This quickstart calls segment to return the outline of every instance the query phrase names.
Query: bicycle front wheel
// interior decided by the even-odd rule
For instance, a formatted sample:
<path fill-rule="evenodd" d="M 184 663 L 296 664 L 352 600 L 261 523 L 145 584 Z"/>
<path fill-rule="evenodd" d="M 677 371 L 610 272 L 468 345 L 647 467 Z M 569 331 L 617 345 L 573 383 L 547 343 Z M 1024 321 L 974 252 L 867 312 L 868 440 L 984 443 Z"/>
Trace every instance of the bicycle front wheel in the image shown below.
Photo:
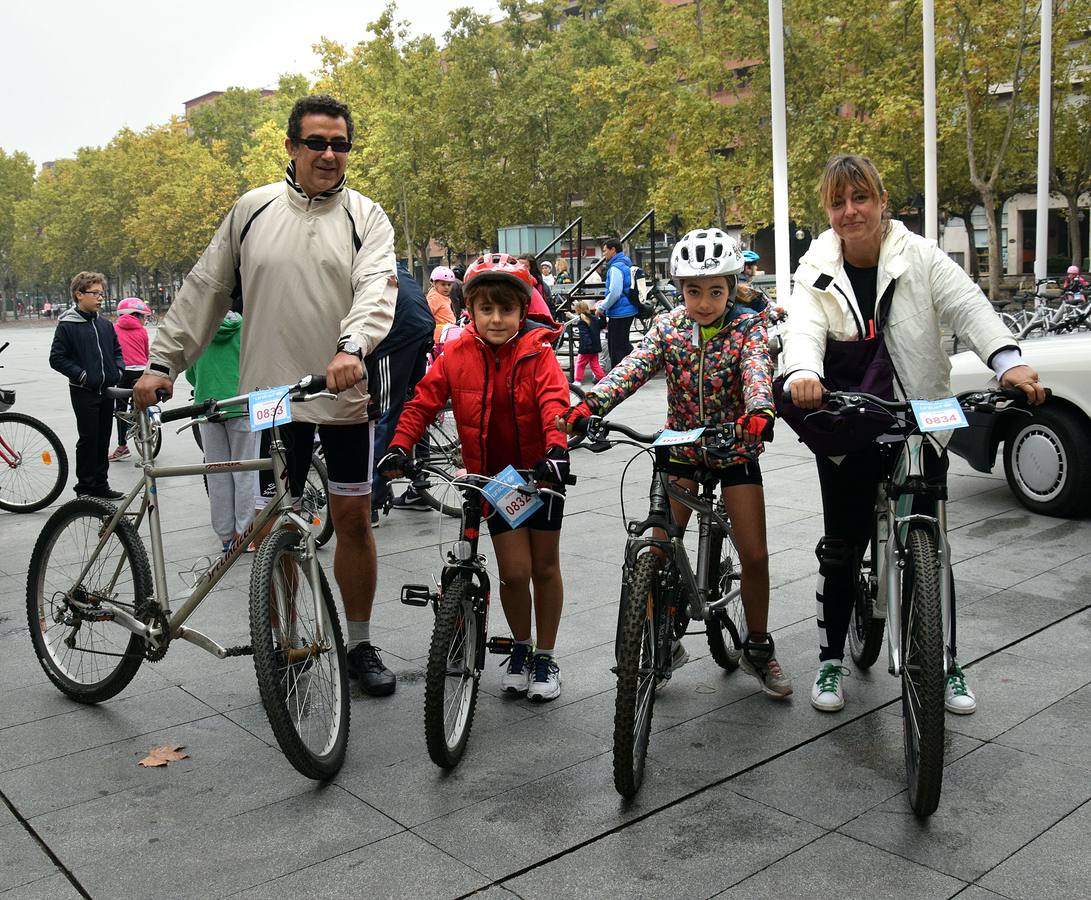
<path fill-rule="evenodd" d="M 927 528 L 910 526 L 906 543 L 907 564 L 903 574 L 902 595 L 902 700 L 905 755 L 910 806 L 918 816 L 930 816 L 938 806 L 942 784 L 944 753 L 944 696 L 945 662 L 943 630 L 941 613 L 939 561 L 934 536 Z"/>
<path fill-rule="evenodd" d="M 63 446 L 55 433 L 47 425 L 32 417 L 13 412 L 0 413 L 0 509 L 20 513 L 37 511 L 47 506 L 57 498 L 63 489 L 68 475 L 68 458 Z"/>
<path fill-rule="evenodd" d="M 728 598 L 725 605 L 711 611 L 706 621 L 706 637 L 713 660 L 725 671 L 732 672 L 738 668 L 742 653 L 742 635 L 745 631 L 745 614 L 741 597 L 741 574 L 737 561 L 737 554 L 733 541 L 729 535 L 723 534 L 721 538 L 720 562 L 718 572 L 719 583 L 717 597 Z"/>
<path fill-rule="evenodd" d="M 279 527 L 262 542 L 252 568 L 250 592 L 250 626 L 256 673 L 262 702 L 275 736 L 288 761 L 304 776 L 318 780 L 328 779 L 339 771 L 346 755 L 350 712 L 345 648 L 330 588 L 323 572 L 319 569 L 317 598 L 308 576 L 304 542 L 297 531 Z"/>
<path fill-rule="evenodd" d="M 485 636 L 485 622 L 474 608 L 471 584 L 466 578 L 456 578 L 446 588 L 439 603 L 426 669 L 424 722 L 426 742 L 430 758 L 437 765 L 446 769 L 454 768 L 463 756 L 469 738 L 476 706 L 480 673 L 476 671 L 478 649 Z"/>
<path fill-rule="evenodd" d="M 82 497 L 62 505 L 47 521 L 33 549 L 27 581 L 27 608 L 29 629 L 37 658 L 53 684 L 69 697 L 83 703 L 98 703 L 114 696 L 126 687 L 135 675 L 144 656 L 144 639 L 113 621 L 107 602 L 141 619 L 144 605 L 152 595 L 152 580 L 145 549 L 134 527 L 122 518 L 95 555 L 115 508 L 95 498 Z"/>
<path fill-rule="evenodd" d="M 613 746 L 613 767 L 615 788 L 626 800 L 634 797 L 642 784 L 649 741 L 655 696 L 658 651 L 657 644 L 658 624 L 657 617 L 661 615 L 659 559 L 653 553 L 644 553 L 624 576 L 628 582 L 628 590 L 619 613 L 620 625 L 618 638 L 617 685 Z"/>

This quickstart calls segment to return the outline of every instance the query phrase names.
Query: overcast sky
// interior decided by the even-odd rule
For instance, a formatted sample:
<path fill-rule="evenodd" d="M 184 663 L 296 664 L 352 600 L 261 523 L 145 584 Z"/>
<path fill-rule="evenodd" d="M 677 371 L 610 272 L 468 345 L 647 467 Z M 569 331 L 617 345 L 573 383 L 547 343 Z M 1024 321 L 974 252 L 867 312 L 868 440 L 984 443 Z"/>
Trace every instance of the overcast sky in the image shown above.
<path fill-rule="evenodd" d="M 72 156 L 79 146 L 102 146 L 124 125 L 137 130 L 182 114 L 184 101 L 224 87 L 273 87 L 281 73 L 301 72 L 312 78 L 318 62 L 310 47 L 323 36 L 351 46 L 365 37 L 367 24 L 377 18 L 384 5 L 378 0 L 327 0 L 289 3 L 281 0 L 1 0 L 0 32 L 3 36 L 0 58 L 0 149 L 26 151 L 36 163 Z M 494 0 L 399 0 L 399 17 L 410 21 L 416 34 L 427 32 L 441 37 L 447 26 L 449 9 L 468 5 L 485 12 L 496 11 Z"/>

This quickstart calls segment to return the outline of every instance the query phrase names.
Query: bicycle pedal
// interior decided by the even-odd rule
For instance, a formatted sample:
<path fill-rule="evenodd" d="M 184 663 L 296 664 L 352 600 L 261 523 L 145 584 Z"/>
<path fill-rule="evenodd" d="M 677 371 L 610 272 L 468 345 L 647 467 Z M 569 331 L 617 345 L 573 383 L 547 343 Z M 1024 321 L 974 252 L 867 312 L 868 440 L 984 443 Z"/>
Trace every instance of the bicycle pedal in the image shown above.
<path fill-rule="evenodd" d="M 402 587 L 400 599 L 403 604 L 418 607 L 423 607 L 427 606 L 437 598 L 430 587 L 427 585 L 419 585 L 407 584 Z"/>
<path fill-rule="evenodd" d="M 486 649 L 491 653 L 499 655 L 510 655 L 514 652 L 515 643 L 514 639 L 509 637 L 491 637 L 486 643 Z"/>

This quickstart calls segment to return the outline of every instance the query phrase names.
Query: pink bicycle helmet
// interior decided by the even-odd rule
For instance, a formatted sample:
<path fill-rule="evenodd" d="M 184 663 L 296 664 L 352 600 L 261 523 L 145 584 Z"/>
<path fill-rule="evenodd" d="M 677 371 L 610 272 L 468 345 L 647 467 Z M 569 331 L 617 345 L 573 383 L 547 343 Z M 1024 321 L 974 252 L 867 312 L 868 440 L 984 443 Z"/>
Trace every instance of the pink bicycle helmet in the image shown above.
<path fill-rule="evenodd" d="M 152 311 L 148 305 L 141 299 L 137 297 L 130 297 L 122 300 L 118 303 L 117 312 L 119 315 L 124 314 L 151 315 Z"/>
<path fill-rule="evenodd" d="M 434 282 L 444 282 L 453 283 L 457 280 L 451 268 L 444 266 L 438 266 L 431 271 L 430 280 Z"/>
<path fill-rule="evenodd" d="M 1067 273 L 1069 275 L 1079 275 L 1080 271 L 1079 267 L 1075 265 L 1068 266 Z"/>

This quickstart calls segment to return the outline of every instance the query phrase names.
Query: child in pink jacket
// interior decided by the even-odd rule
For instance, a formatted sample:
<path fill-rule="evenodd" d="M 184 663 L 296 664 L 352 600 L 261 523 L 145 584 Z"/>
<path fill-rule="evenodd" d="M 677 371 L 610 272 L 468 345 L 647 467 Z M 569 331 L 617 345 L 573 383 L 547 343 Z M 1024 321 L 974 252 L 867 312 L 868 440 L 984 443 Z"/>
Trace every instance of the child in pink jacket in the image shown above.
<path fill-rule="evenodd" d="M 117 308 L 118 316 L 115 326 L 125 366 L 119 387 L 131 389 L 146 367 L 149 356 L 149 340 L 145 325 L 145 317 L 152 313 L 148 306 L 141 298 L 131 297 L 120 301 Z M 128 460 L 131 455 L 127 442 L 128 423 L 118 417 L 118 445 L 108 458 L 112 461 Z M 116 412 L 125 413 L 128 404 L 126 400 L 116 400 Z"/>

